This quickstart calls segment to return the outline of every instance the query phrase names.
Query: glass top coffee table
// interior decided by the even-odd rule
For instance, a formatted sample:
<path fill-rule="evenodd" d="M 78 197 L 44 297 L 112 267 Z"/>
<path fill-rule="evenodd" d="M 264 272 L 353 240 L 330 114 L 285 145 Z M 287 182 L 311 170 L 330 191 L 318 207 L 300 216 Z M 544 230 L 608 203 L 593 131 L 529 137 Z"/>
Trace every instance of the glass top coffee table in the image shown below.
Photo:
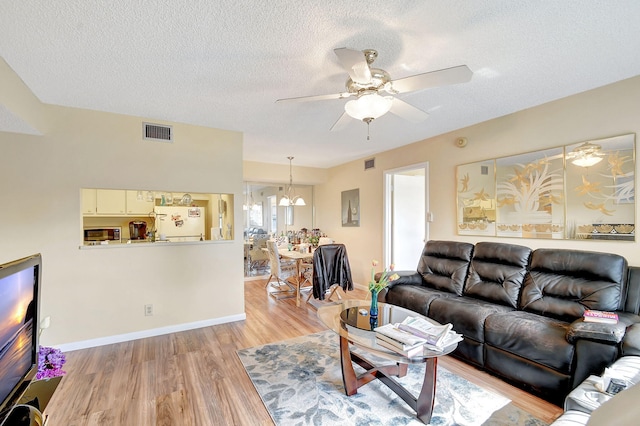
<path fill-rule="evenodd" d="M 426 424 L 430 422 L 433 409 L 436 384 L 437 357 L 448 354 L 457 348 L 457 342 L 439 351 L 433 351 L 425 348 L 422 354 L 409 358 L 377 344 L 375 333 L 372 328 L 390 323 L 399 323 L 409 316 L 427 318 L 413 311 L 389 304 L 379 303 L 379 315 L 376 323 L 372 324 L 369 312 L 370 301 L 360 300 L 342 300 L 336 304 L 324 306 L 318 309 L 318 316 L 324 324 L 339 335 L 340 343 L 340 356 L 345 393 L 349 396 L 356 394 L 358 388 L 377 378 L 381 381 L 415 410 L 419 419 Z M 413 363 L 425 363 L 425 375 L 421 391 L 417 398 L 408 391 L 391 376 L 401 377 L 406 376 L 408 365 Z M 385 365 L 377 365 L 352 350 L 350 344 L 392 362 Z M 353 366 L 353 361 L 365 369 L 364 373 L 357 376 Z"/>

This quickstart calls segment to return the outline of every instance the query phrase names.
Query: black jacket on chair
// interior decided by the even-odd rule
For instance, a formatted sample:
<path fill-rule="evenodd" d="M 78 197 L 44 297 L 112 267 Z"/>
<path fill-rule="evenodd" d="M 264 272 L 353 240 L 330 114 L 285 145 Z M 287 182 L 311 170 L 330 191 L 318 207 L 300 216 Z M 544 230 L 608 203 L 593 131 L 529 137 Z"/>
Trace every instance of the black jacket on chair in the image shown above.
<path fill-rule="evenodd" d="M 353 282 L 348 258 L 346 248 L 343 244 L 329 244 L 320 246 L 314 251 L 313 262 L 313 295 L 315 299 L 324 300 L 326 291 L 334 284 L 339 284 L 343 290 L 353 290 Z"/>

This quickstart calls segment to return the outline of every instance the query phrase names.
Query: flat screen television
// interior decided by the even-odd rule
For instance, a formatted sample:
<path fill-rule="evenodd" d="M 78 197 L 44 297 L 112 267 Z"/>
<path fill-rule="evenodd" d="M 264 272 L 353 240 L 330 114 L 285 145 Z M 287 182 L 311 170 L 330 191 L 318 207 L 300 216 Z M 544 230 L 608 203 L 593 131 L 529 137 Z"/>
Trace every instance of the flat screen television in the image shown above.
<path fill-rule="evenodd" d="M 39 296 L 42 262 L 40 253 L 0 265 L 0 424 L 2 424 L 13 406 L 24 392 L 37 372 L 38 364 Z"/>

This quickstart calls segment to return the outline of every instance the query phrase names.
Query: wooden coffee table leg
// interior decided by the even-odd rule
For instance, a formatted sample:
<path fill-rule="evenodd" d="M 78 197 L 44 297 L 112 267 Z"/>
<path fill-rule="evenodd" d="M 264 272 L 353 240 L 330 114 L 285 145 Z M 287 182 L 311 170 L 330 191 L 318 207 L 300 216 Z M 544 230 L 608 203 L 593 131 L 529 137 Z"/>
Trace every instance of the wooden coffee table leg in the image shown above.
<path fill-rule="evenodd" d="M 417 406 L 416 408 L 417 416 L 423 423 L 428 424 L 430 423 L 434 405 L 435 398 L 436 382 L 437 358 L 436 357 L 426 359 L 425 370 L 425 375 L 422 388 L 416 402 Z"/>
<path fill-rule="evenodd" d="M 407 364 L 402 364 L 374 367 L 358 355 L 354 355 L 359 364 L 364 368 L 370 371 L 358 378 L 354 369 L 348 340 L 340 335 L 340 354 L 343 382 L 346 395 L 351 396 L 357 393 L 358 387 L 372 380 L 379 379 L 416 411 L 417 416 L 424 424 L 429 424 L 431 419 L 435 400 L 437 357 L 426 359 L 424 381 L 418 398 L 416 398 L 388 375 L 397 375 L 401 377 L 407 374 Z"/>
<path fill-rule="evenodd" d="M 346 395 L 351 396 L 357 393 L 358 383 L 357 377 L 351 360 L 351 356 L 349 348 L 349 343 L 347 339 L 341 336 L 340 335 L 341 369 L 342 367 L 343 384 L 345 389 Z"/>

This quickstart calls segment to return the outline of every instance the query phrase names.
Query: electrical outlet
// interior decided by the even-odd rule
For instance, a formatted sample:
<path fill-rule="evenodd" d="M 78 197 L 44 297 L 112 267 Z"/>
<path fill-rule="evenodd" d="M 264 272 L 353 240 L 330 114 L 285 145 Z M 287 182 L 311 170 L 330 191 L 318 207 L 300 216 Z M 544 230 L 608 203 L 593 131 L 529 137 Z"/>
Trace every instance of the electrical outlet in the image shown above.
<path fill-rule="evenodd" d="M 151 304 L 146 304 L 144 307 L 145 316 L 152 316 L 153 314 L 153 305 Z"/>

